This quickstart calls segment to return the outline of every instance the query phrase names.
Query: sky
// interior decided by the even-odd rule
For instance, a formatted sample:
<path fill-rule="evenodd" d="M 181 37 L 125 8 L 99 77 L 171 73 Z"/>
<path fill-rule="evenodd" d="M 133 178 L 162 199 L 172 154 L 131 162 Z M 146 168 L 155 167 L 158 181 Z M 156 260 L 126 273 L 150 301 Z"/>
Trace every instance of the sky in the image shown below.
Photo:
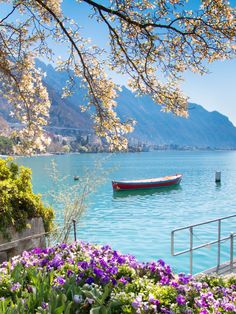
<path fill-rule="evenodd" d="M 185 72 L 184 76 L 185 81 L 182 84 L 182 88 L 185 94 L 189 97 L 189 101 L 195 103 L 199 104 L 209 111 L 213 111 L 215 110 L 229 117 L 230 121 L 236 126 L 236 59 L 232 60 L 222 61 L 215 61 L 208 66 L 210 73 L 203 76 L 189 72 Z M 107 47 L 108 40 L 107 33 L 105 26 L 97 23 L 95 19 L 88 18 L 88 16 L 91 12 L 89 6 L 84 3 L 78 3 L 74 0 L 64 0 L 62 3 L 62 7 L 64 14 L 74 19 L 78 24 L 82 26 L 81 33 L 86 37 L 91 38 L 92 42 L 102 47 Z M 126 78 L 112 73 L 112 76 L 116 82 L 121 85 L 126 85 Z M 199 0 L 189 0 L 188 6 L 193 9 L 198 6 Z M 63 56 L 63 50 L 59 45 L 58 47 L 54 47 L 56 54 Z M 236 8 L 236 0 L 231 0 L 230 2 L 233 7 Z M 97 2 L 103 2 L 108 0 L 97 0 Z M 5 13 L 0 11 L 0 16 Z M 1 8 L 3 11 L 3 7 L 1 3 Z"/>
<path fill-rule="evenodd" d="M 208 66 L 210 73 L 203 76 L 197 75 L 199 74 L 187 73 L 185 75 L 185 81 L 183 84 L 183 92 L 190 97 L 190 101 L 201 105 L 209 111 L 218 111 L 229 117 L 230 121 L 236 126 L 236 59 L 228 61 L 216 61 Z"/>
<path fill-rule="evenodd" d="M 215 110 L 229 117 L 230 121 L 236 126 L 236 59 L 232 60 L 222 61 L 215 61 L 208 66 L 209 74 L 203 76 L 190 72 L 186 72 L 184 76 L 185 80 L 182 85 L 182 88 L 185 94 L 189 97 L 189 101 L 195 103 L 199 104 L 209 111 L 213 111 Z M 95 21 L 87 18 L 89 11 L 88 5 L 79 3 L 79 5 L 72 0 L 64 0 L 62 6 L 66 15 L 71 16 L 83 27 L 82 31 L 84 35 L 91 38 L 93 42 L 103 47 L 107 45 L 106 29 L 101 25 L 98 26 Z M 118 84 L 125 85 L 125 78 L 120 76 L 115 75 L 114 78 Z M 193 10 L 198 4 L 198 0 L 189 0 L 188 4 Z M 236 0 L 230 0 L 232 7 L 236 8 Z"/>

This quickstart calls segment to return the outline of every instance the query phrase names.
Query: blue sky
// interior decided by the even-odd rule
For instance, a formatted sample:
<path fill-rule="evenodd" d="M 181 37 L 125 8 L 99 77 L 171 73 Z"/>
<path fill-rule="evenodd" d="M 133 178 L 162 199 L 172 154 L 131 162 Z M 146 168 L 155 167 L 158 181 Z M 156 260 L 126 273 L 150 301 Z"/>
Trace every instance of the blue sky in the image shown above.
<path fill-rule="evenodd" d="M 216 110 L 228 116 L 231 121 L 236 127 L 236 60 L 232 60 L 228 61 L 217 61 L 209 65 L 210 74 L 202 76 L 197 74 L 187 72 L 184 76 L 186 81 L 182 85 L 184 93 L 190 97 L 190 101 L 201 105 L 210 111 Z M 96 21 L 87 18 L 89 12 L 88 5 L 79 3 L 79 5 L 72 0 L 68 1 L 63 0 L 63 10 L 67 16 L 72 16 L 83 28 L 82 33 L 86 36 L 91 38 L 93 42 L 102 46 L 106 46 L 107 40 L 105 28 L 101 25 L 97 25 Z M 125 78 L 118 76 L 114 76 L 115 80 L 121 85 L 125 85 Z M 188 6 L 192 7 L 196 7 L 198 2 L 197 0 L 189 0 Z M 230 2 L 232 6 L 236 8 L 236 0 L 231 0 Z"/>
<path fill-rule="evenodd" d="M 236 127 L 236 59 L 228 61 L 217 61 L 209 65 L 210 74 L 202 76 L 188 72 L 184 74 L 185 80 L 182 85 L 183 90 L 186 95 L 190 97 L 190 102 L 194 102 L 199 104 L 210 111 L 216 110 L 228 116 L 231 121 Z M 88 16 L 91 12 L 89 6 L 83 3 L 78 3 L 74 0 L 64 0 L 62 4 L 63 12 L 68 16 L 74 19 L 82 28 L 81 32 L 86 37 L 91 38 L 94 43 L 102 47 L 106 47 L 108 40 L 106 29 L 104 25 L 97 23 L 95 19 L 89 19 Z M 126 78 L 113 74 L 113 77 L 118 84 L 125 85 L 126 81 Z M 1 4 L 0 17 L 7 13 L 10 6 Z M 199 2 L 198 0 L 189 0 L 188 6 L 193 8 L 197 6 Z M 63 50 L 60 46 L 53 47 L 58 55 L 63 54 Z M 231 0 L 230 2 L 233 7 L 236 8 L 236 0 Z M 104 4 L 104 0 L 97 1 Z"/>

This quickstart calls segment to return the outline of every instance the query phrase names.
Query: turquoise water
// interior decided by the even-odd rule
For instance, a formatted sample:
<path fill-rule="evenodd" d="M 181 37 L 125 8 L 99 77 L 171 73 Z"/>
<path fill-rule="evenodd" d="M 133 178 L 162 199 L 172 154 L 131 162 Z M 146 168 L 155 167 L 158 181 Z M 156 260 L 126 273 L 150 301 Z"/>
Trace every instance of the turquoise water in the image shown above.
<path fill-rule="evenodd" d="M 42 193 L 48 199 L 47 192 L 55 187 L 50 177 L 50 163 L 52 159 L 56 161 L 60 174 L 67 177 L 64 182 L 69 186 L 76 184 L 72 177 L 76 175 L 83 176 L 84 171 L 93 171 L 96 167 L 95 163 L 100 160 L 105 170 L 110 169 L 105 176 L 102 170 L 97 171 L 97 175 L 104 177 L 103 185 L 98 184 L 94 172 L 89 174 L 97 187 L 96 191 L 91 195 L 87 210 L 78 228 L 78 237 L 89 242 L 104 244 L 110 244 L 113 248 L 125 253 L 129 253 L 136 256 L 141 261 L 163 259 L 172 266 L 175 271 L 189 272 L 189 255 L 172 257 L 170 253 L 170 236 L 173 229 L 236 213 L 236 152 L 230 151 L 198 151 L 194 152 L 170 151 L 160 152 L 159 151 L 144 153 L 104 154 L 87 154 L 52 156 L 44 156 L 29 158 L 19 158 L 18 162 L 32 168 L 33 172 L 33 191 Z M 179 187 L 159 190 L 143 191 L 132 193 L 123 192 L 112 194 L 111 179 L 135 179 L 164 176 L 182 172 L 183 179 Z M 195 273 L 215 265 L 216 257 L 216 250 L 214 246 L 209 248 L 202 249 L 194 254 L 194 269 Z M 194 232 L 194 245 L 203 243 L 216 237 L 217 224 L 213 224 L 209 227 L 200 228 Z M 177 238 L 176 249 L 187 249 L 189 244 L 189 233 L 183 233 Z M 235 231 L 236 218 L 230 222 L 226 220 L 222 225 L 223 235 L 228 236 L 231 231 Z M 229 260 L 228 250 L 230 243 L 224 243 L 222 247 L 222 260 Z M 223 172 L 221 185 L 216 185 L 214 179 L 216 170 Z"/>

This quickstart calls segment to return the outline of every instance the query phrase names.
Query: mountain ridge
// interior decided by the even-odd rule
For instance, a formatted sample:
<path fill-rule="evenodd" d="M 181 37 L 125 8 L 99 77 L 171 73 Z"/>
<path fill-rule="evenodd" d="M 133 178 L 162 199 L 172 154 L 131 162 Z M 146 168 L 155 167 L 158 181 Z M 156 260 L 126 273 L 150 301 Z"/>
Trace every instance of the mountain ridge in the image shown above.
<path fill-rule="evenodd" d="M 161 106 L 155 104 L 149 96 L 136 97 L 128 88 L 122 86 L 122 91 L 118 93 L 117 102 L 117 113 L 122 120 L 129 119 L 133 119 L 137 121 L 134 132 L 128 135 L 130 142 L 139 142 L 156 145 L 173 145 L 197 147 L 202 148 L 207 147 L 225 149 L 232 149 L 236 148 L 236 129 L 228 117 L 216 111 L 208 111 L 200 105 L 192 103 L 189 104 L 189 117 L 187 119 L 175 116 L 171 113 L 165 113 L 161 111 Z M 82 88 L 77 88 L 73 95 L 67 98 L 61 98 L 62 89 L 65 83 L 68 78 L 68 74 L 64 72 L 57 72 L 51 64 L 47 65 L 41 61 L 37 60 L 36 65 L 42 69 L 47 74 L 44 79 L 44 83 L 47 87 L 52 104 L 50 111 L 50 126 L 59 127 L 77 128 L 82 130 L 86 133 L 91 133 L 92 125 L 92 121 L 88 112 L 82 113 L 79 107 L 86 103 L 86 90 Z M 9 110 L 4 100 L 0 98 L 0 113 L 5 120 L 12 121 L 7 116 Z M 77 84 L 79 84 L 79 79 L 77 79 Z"/>
<path fill-rule="evenodd" d="M 146 138 L 146 141 L 150 140 L 156 144 L 157 140 L 160 144 L 171 144 L 203 147 L 226 148 L 232 148 L 236 147 L 236 129 L 228 117 L 225 116 L 216 111 L 210 112 L 205 109 L 200 105 L 190 103 L 189 118 L 183 118 L 174 116 L 172 113 L 165 113 L 161 112 L 161 107 L 157 105 L 147 96 L 145 96 L 134 99 L 131 92 L 128 89 L 124 88 L 120 96 L 120 107 L 117 108 L 120 115 L 129 115 L 128 109 L 135 107 L 136 117 L 139 124 L 133 134 L 135 136 L 141 136 Z"/>

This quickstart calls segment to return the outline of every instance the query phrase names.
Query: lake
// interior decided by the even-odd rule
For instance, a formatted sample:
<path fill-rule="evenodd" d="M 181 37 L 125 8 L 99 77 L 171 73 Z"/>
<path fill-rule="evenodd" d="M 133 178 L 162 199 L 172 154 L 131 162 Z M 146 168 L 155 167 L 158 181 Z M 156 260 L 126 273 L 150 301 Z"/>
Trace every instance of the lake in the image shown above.
<path fill-rule="evenodd" d="M 189 272 L 189 254 L 173 258 L 170 253 L 170 236 L 173 229 L 236 213 L 236 152 L 232 151 L 155 151 L 142 153 L 98 154 L 73 154 L 53 156 L 43 156 L 28 158 L 18 158 L 17 162 L 33 169 L 33 186 L 34 192 L 43 194 L 43 198 L 49 200 L 48 191 L 55 189 L 60 190 L 60 185 L 56 188 L 50 177 L 52 159 L 56 162 L 60 175 L 66 176 L 64 184 L 71 187 L 76 184 L 73 178 L 76 174 L 82 179 L 87 172 L 96 189 L 90 196 L 87 209 L 78 227 L 78 237 L 89 242 L 109 245 L 123 253 L 129 253 L 136 256 L 139 261 L 157 260 L 161 258 L 171 265 L 175 271 Z M 133 193 L 122 192 L 114 194 L 112 190 L 111 179 L 135 179 L 156 177 L 175 174 L 182 173 L 183 179 L 179 187 Z M 202 249 L 194 254 L 194 274 L 215 265 L 216 255 L 215 246 Z M 194 244 L 200 244 L 213 239 L 216 235 L 217 225 L 213 224 L 194 232 Z M 222 222 L 222 230 L 224 235 L 228 236 L 230 232 L 235 231 L 235 220 Z M 188 247 L 189 233 L 183 234 L 178 240 L 176 249 Z M 222 260 L 229 260 L 229 243 L 224 243 L 222 247 Z M 220 185 L 215 183 L 215 171 L 221 171 L 222 181 Z M 103 178 L 103 184 L 99 181 L 98 177 Z M 52 204 L 58 212 L 57 204 Z M 60 219 L 58 214 L 57 219 L 60 224 Z M 97 163 L 103 164 L 98 166 Z"/>

